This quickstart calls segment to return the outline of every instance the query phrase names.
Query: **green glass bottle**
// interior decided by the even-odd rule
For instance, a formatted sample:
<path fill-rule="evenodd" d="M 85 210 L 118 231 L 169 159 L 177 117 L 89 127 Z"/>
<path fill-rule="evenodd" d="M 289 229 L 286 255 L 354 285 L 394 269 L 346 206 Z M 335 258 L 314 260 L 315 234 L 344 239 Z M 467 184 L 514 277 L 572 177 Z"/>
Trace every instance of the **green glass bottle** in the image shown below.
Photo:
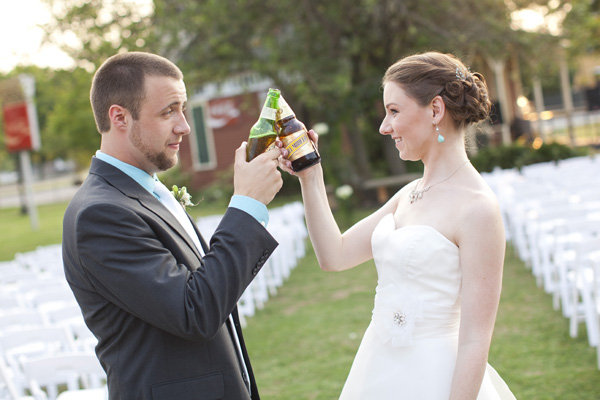
<path fill-rule="evenodd" d="M 280 96 L 280 90 L 270 88 L 269 90 L 259 118 L 255 124 L 251 128 L 246 149 L 247 161 L 249 161 L 273 147 L 277 138 L 277 134 L 275 126 L 279 106 L 278 103 Z"/>

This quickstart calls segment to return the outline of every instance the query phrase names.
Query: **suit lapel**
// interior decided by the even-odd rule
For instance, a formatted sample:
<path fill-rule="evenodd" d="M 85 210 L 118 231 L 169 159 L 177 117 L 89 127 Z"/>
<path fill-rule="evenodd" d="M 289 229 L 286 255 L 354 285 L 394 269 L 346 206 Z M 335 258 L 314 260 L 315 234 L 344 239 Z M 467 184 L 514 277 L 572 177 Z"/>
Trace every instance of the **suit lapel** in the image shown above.
<path fill-rule="evenodd" d="M 163 220 L 167 224 L 182 238 L 193 251 L 202 263 L 202 258 L 194 243 L 185 230 L 177 220 L 165 206 L 155 197 L 140 185 L 133 179 L 119 169 L 93 156 L 90 169 L 90 173 L 102 176 L 108 183 L 116 188 L 130 198 L 137 199 L 140 204 Z M 204 242 L 198 232 L 195 224 L 192 223 L 198 235 L 203 247 L 205 246 Z"/>

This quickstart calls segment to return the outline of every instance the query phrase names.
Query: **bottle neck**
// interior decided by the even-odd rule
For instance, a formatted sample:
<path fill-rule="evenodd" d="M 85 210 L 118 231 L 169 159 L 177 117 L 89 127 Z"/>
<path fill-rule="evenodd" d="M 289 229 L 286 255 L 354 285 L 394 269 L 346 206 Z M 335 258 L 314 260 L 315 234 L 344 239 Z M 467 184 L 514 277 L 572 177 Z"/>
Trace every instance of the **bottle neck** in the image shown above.
<path fill-rule="evenodd" d="M 277 117 L 277 111 L 279 107 L 278 101 L 279 103 L 280 92 L 275 89 L 270 89 L 268 93 L 263 106 L 261 110 L 260 119 L 266 119 L 271 121 L 275 121 Z"/>
<path fill-rule="evenodd" d="M 261 111 L 260 118 L 262 119 L 266 119 L 270 121 L 275 121 L 277 118 L 277 108 L 276 104 L 275 107 L 271 107 L 271 103 L 266 102 Z"/>
<path fill-rule="evenodd" d="M 291 108 L 287 103 L 283 97 L 280 97 L 279 102 L 279 107 L 280 113 L 278 117 L 282 121 L 288 120 L 293 118 L 296 116 Z"/>

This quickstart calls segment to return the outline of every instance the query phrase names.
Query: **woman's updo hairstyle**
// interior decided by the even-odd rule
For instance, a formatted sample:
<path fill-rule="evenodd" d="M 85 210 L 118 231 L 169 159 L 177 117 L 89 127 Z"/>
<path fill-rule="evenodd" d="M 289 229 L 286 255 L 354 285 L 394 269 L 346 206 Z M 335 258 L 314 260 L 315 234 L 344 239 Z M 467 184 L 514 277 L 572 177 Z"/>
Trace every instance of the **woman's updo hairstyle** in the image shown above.
<path fill-rule="evenodd" d="M 485 81 L 482 74 L 470 72 L 461 61 L 451 54 L 444 54 L 436 52 L 427 52 L 406 57 L 398 61 L 389 67 L 382 80 L 383 85 L 389 82 L 394 82 L 400 85 L 408 96 L 412 98 L 422 106 L 428 105 L 435 96 L 440 95 L 444 102 L 446 109 L 454 121 L 456 126 L 460 128 L 486 119 L 489 115 L 491 105 Z"/>

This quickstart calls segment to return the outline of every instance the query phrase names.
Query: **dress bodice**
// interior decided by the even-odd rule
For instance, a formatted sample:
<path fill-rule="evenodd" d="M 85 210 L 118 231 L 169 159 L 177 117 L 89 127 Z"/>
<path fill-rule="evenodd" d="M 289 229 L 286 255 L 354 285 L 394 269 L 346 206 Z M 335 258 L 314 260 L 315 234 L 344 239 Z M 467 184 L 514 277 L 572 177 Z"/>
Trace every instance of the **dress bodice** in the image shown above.
<path fill-rule="evenodd" d="M 410 345 L 414 338 L 457 334 L 460 316 L 460 297 L 461 275 L 458 247 L 433 227 L 426 225 L 412 225 L 396 228 L 393 214 L 385 215 L 375 229 L 372 236 L 372 249 L 378 276 L 378 281 L 372 320 L 378 332 L 385 341 L 391 340 L 394 346 Z"/>

